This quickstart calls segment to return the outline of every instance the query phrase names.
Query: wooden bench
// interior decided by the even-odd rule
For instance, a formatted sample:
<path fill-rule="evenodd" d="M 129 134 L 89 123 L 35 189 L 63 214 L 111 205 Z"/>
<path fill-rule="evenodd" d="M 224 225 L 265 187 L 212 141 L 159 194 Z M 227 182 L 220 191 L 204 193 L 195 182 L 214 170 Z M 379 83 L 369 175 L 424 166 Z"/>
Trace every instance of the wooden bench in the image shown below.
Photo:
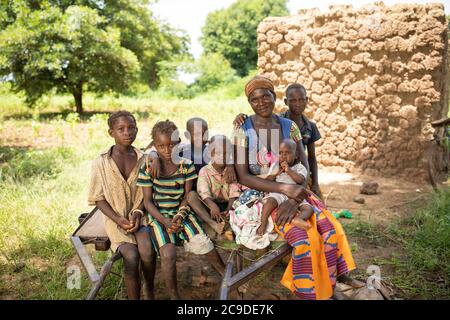
<path fill-rule="evenodd" d="M 90 244 L 94 244 L 97 251 L 109 251 L 110 243 L 103 225 L 103 214 L 96 206 L 90 213 L 82 214 L 79 219 L 80 224 L 71 237 L 71 241 L 80 260 L 83 267 L 87 273 L 91 284 L 91 288 L 86 298 L 88 300 L 94 300 L 97 296 L 107 276 L 112 273 L 111 270 L 115 262 L 123 258 L 119 252 L 113 253 L 110 258 L 105 261 L 99 272 L 87 250 L 86 245 Z M 258 275 L 262 272 L 272 267 L 291 252 L 291 247 L 284 241 L 276 241 L 272 242 L 269 248 L 269 252 L 245 268 L 243 268 L 243 264 L 242 255 L 245 250 L 250 250 L 238 245 L 234 241 L 225 240 L 221 241 L 215 241 L 216 246 L 228 251 L 229 253 L 225 268 L 225 273 L 220 287 L 219 300 L 227 300 L 231 291 L 236 289 Z M 239 298 L 243 299 L 243 294 L 239 292 Z"/>

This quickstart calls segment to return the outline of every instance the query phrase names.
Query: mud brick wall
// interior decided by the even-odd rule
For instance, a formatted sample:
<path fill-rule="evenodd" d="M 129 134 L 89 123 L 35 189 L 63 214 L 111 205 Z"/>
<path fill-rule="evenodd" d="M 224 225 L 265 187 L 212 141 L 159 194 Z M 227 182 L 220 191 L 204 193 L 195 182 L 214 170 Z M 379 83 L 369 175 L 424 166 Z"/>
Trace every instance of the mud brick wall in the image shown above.
<path fill-rule="evenodd" d="M 433 129 L 429 123 L 448 114 L 448 47 L 447 22 L 442 4 L 384 6 L 381 2 L 355 10 L 352 6 L 330 6 L 329 12 L 322 13 L 316 9 L 299 11 L 295 16 L 265 19 L 258 27 L 258 72 L 272 79 L 276 86 L 278 110 L 284 108 L 282 100 L 286 86 L 296 81 L 306 87 L 310 99 L 305 114 L 316 122 L 323 137 L 316 146 L 318 160 L 322 165 L 342 167 L 347 171 L 361 170 L 368 174 L 385 176 L 400 175 L 413 177 L 424 176 L 427 140 L 432 139 Z"/>

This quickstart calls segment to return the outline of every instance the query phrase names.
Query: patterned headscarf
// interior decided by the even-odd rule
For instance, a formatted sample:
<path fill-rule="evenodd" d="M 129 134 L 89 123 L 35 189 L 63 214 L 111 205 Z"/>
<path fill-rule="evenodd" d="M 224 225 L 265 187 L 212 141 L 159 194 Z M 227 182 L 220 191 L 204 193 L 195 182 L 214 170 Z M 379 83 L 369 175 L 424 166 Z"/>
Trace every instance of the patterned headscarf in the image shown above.
<path fill-rule="evenodd" d="M 248 98 L 254 90 L 259 89 L 267 89 L 273 93 L 274 97 L 275 97 L 274 85 L 272 81 L 269 79 L 263 76 L 255 76 L 246 84 L 245 89 L 245 93 Z"/>

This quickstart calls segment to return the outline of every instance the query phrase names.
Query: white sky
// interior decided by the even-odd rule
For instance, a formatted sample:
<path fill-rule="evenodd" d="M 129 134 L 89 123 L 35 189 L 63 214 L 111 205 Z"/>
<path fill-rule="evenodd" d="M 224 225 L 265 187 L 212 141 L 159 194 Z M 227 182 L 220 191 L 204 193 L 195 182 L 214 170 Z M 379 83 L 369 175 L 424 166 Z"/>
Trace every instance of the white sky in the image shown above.
<path fill-rule="evenodd" d="M 204 24 L 206 17 L 209 12 L 227 7 L 237 0 L 159 0 L 157 3 L 152 5 L 151 7 L 154 14 L 167 21 L 173 26 L 185 30 L 191 38 L 191 52 L 196 58 L 200 55 L 203 49 L 199 41 L 201 34 L 201 29 Z M 300 0 L 288 0 L 288 8 L 293 15 L 300 9 L 318 7 L 323 13 L 328 10 L 329 5 L 342 4 L 351 4 L 356 8 L 360 7 L 365 4 L 373 3 L 377 0 L 370 1 L 366 0 L 359 1 L 343 0 L 314 0 L 310 1 Z M 422 4 L 432 2 L 440 2 L 444 4 L 446 15 L 450 14 L 450 0 L 442 0 L 444 1 L 434 0 L 429 1 L 421 0 L 384 0 L 385 5 L 390 5 L 398 3 L 418 3 Z"/>

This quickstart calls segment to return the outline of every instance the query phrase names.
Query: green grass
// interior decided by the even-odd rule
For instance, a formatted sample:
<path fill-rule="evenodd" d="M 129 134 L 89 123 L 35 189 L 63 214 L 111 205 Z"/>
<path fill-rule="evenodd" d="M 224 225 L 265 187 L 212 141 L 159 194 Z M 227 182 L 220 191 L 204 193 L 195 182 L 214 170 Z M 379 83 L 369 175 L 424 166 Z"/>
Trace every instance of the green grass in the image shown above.
<path fill-rule="evenodd" d="M 427 206 L 414 212 L 414 214 L 404 221 L 404 226 L 397 228 L 397 233 L 402 233 L 407 240 L 405 244 L 407 255 L 406 261 L 396 261 L 400 271 L 407 276 L 406 281 L 409 287 L 414 288 L 410 293 L 411 295 L 416 294 L 429 298 L 441 298 L 450 299 L 450 189 L 445 189 L 438 192 L 434 193 Z M 412 232 L 408 232 L 404 230 L 412 230 Z"/>
<path fill-rule="evenodd" d="M 344 226 L 347 235 L 366 240 L 373 245 L 387 248 L 395 245 L 395 252 L 388 258 L 373 257 L 371 263 L 381 266 L 390 266 L 393 270 L 393 274 L 389 276 L 389 280 L 400 290 L 401 297 L 406 298 L 441 299 L 450 299 L 450 189 L 446 188 L 431 194 L 430 198 L 424 208 L 412 209 L 410 214 L 403 219 L 391 221 L 387 226 L 360 220 L 356 220 Z"/>

